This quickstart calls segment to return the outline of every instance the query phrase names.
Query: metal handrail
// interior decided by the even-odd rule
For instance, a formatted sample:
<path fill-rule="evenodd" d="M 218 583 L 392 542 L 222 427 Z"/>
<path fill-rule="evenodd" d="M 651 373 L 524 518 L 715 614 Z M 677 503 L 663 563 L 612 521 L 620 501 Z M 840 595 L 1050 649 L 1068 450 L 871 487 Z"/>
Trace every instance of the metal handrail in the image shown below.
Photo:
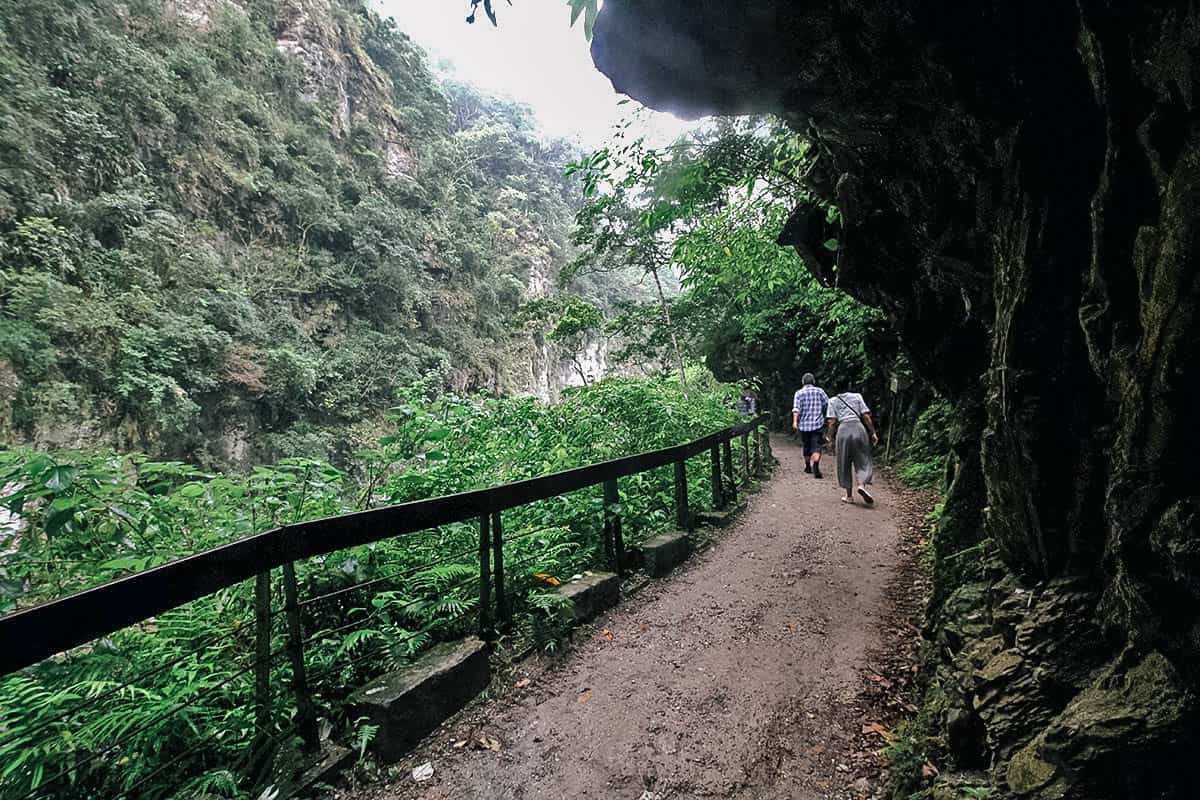
<path fill-rule="evenodd" d="M 743 423 L 684 444 L 496 486 L 279 527 L 226 544 L 51 601 L 0 617 L 0 675 L 5 675 L 223 589 L 285 564 L 443 525 L 462 522 L 682 461 L 707 450 L 714 450 L 714 475 L 719 469 L 715 449 L 735 438 L 750 433 L 769 419 L 765 413 Z"/>

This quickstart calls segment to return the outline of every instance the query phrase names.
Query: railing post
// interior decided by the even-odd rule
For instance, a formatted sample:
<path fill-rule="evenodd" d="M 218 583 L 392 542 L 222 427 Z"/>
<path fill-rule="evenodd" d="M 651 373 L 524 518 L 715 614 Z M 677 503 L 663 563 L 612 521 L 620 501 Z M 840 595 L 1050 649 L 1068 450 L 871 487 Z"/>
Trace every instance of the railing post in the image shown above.
<path fill-rule="evenodd" d="M 714 509 L 718 509 L 724 506 L 719 450 L 719 446 L 714 444 L 710 450 L 711 466 L 712 498 L 712 504 Z"/>
<path fill-rule="evenodd" d="M 616 556 L 613 532 L 613 527 L 611 523 L 611 516 L 607 507 L 609 502 L 608 498 L 609 494 L 607 483 L 603 485 L 602 503 L 603 521 L 603 538 L 604 562 L 611 571 L 616 561 Z"/>
<path fill-rule="evenodd" d="M 743 473 L 744 484 L 748 487 L 751 481 L 750 461 L 749 440 L 749 432 L 743 432 L 740 437 L 741 445 L 742 449 Z"/>
<path fill-rule="evenodd" d="M 297 718 L 299 731 L 305 750 L 311 752 L 319 750 L 319 733 L 315 712 L 307 682 L 303 645 L 303 635 L 294 562 L 288 561 L 283 564 L 282 568 L 285 598 L 285 612 L 289 633 L 288 649 L 293 671 L 293 686 L 297 704 Z"/>
<path fill-rule="evenodd" d="M 270 578 L 270 572 L 260 572 L 255 579 L 255 742 L 253 749 L 253 772 L 256 776 L 270 774 L 268 742 L 270 737 L 271 709 L 270 679 L 271 665 L 270 661 L 272 632 Z"/>
<path fill-rule="evenodd" d="M 504 576 L 503 540 L 502 518 L 500 510 L 492 514 L 492 538 L 493 572 L 495 587 L 497 616 L 503 627 L 507 628 L 511 621 L 511 607 L 508 598 L 505 593 Z"/>
<path fill-rule="evenodd" d="M 479 519 L 479 563 L 480 567 L 479 634 L 481 639 L 488 640 L 494 637 L 490 610 L 491 596 L 490 518 L 488 514 L 483 514 Z"/>
<path fill-rule="evenodd" d="M 764 422 L 762 440 L 764 453 L 763 458 L 764 467 L 771 468 L 774 462 L 769 435 L 769 431 Z"/>
<path fill-rule="evenodd" d="M 728 493 L 725 499 L 727 503 L 736 505 L 737 501 L 737 487 L 732 455 L 732 442 L 731 437 L 723 440 L 722 447 L 725 473 L 728 481 Z"/>
<path fill-rule="evenodd" d="M 683 531 L 690 530 L 691 521 L 687 485 L 686 460 L 681 460 L 674 463 L 675 503 L 678 528 Z"/>
<path fill-rule="evenodd" d="M 611 537 L 613 549 L 612 560 L 612 571 L 619 575 L 623 575 L 624 561 L 624 548 L 619 509 L 619 490 L 617 480 L 612 479 L 604 482 L 603 489 L 604 493 L 605 527 Z"/>
<path fill-rule="evenodd" d="M 763 474 L 763 465 L 761 435 L 760 425 L 756 423 L 752 432 L 754 449 L 753 458 L 753 464 L 754 474 L 761 478 Z"/>

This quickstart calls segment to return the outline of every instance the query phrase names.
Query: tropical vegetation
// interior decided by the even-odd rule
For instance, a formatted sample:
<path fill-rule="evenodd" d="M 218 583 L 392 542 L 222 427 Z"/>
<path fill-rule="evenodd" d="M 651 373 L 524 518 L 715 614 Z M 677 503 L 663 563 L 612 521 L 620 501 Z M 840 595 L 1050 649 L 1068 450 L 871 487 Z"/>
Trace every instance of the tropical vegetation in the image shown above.
<path fill-rule="evenodd" d="M 812 158 L 808 141 L 772 118 L 705 123 L 669 146 L 653 146 L 620 125 L 608 146 L 588 154 L 539 135 L 529 109 L 435 74 L 418 46 L 359 0 L 334 0 L 326 10 L 274 0 L 150 2 L 0 0 L 0 329 L 0 613 L 21 610 L 277 526 L 504 483 L 687 441 L 731 424 L 741 385 L 755 385 L 767 409 L 786 412 L 801 373 L 815 370 L 829 389 L 881 387 L 896 360 L 873 351 L 882 319 L 778 241 L 792 207 L 808 204 L 836 231 L 840 213 L 805 189 Z M 302 758 L 281 572 L 216 593 L 0 679 L 0 797 L 268 797 L 290 779 Z M 295 564 L 307 663 L 322 740 L 368 745 L 374 731 L 347 711 L 349 689 L 439 643 L 480 629 L 479 532 L 475 521 L 400 536 Z M 556 647 L 563 633 L 555 583 L 608 564 L 602 536 L 605 500 L 599 486 L 503 512 L 509 591 L 516 620 L 499 645 Z M 630 543 L 674 524 L 673 472 L 667 468 L 621 479 L 619 509 Z M 944 470 L 943 440 L 923 434 L 903 467 L 913 482 L 934 482 Z M 710 466 L 701 457 L 688 464 L 689 504 L 702 509 L 711 501 Z M 587 360 L 601 343 L 623 375 L 605 375 Z M 590 31 L 597 3 L 571 0 L 571 17 Z M 552 372 L 561 362 L 579 386 L 561 390 Z M 920 423 L 934 432 L 948 410 L 936 406 Z"/>

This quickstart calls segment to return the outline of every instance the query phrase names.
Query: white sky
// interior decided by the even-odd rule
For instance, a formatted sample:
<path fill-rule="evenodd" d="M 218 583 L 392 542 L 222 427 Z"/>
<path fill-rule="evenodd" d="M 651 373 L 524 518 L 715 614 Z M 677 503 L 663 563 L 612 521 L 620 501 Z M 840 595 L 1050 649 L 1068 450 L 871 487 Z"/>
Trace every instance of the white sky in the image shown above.
<path fill-rule="evenodd" d="M 594 68 L 580 19 L 574 27 L 569 27 L 569 8 L 564 0 L 513 0 L 511 6 L 504 0 L 494 0 L 500 27 L 493 28 L 480 7 L 475 24 L 464 23 L 469 9 L 469 0 L 372 0 L 382 15 L 394 17 L 399 27 L 427 51 L 434 65 L 446 60 L 453 65 L 452 74 L 459 79 L 496 94 L 507 96 L 531 106 L 546 135 L 569 139 L 590 150 L 606 143 L 614 123 L 630 115 L 638 106 L 634 102 L 618 105 L 623 96 L 615 93 L 608 79 Z M 666 144 L 692 125 L 671 115 L 643 110 L 632 131 L 656 145 Z"/>

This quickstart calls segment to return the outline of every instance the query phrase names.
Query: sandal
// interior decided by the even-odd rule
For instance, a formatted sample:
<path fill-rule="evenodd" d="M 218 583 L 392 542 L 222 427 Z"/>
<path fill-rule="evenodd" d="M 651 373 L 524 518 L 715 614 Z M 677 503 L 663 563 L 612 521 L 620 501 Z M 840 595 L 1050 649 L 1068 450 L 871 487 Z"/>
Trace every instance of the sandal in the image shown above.
<path fill-rule="evenodd" d="M 874 503 L 874 499 L 872 495 L 863 487 L 859 487 L 857 490 L 859 494 L 863 499 L 866 504 L 871 505 Z"/>

